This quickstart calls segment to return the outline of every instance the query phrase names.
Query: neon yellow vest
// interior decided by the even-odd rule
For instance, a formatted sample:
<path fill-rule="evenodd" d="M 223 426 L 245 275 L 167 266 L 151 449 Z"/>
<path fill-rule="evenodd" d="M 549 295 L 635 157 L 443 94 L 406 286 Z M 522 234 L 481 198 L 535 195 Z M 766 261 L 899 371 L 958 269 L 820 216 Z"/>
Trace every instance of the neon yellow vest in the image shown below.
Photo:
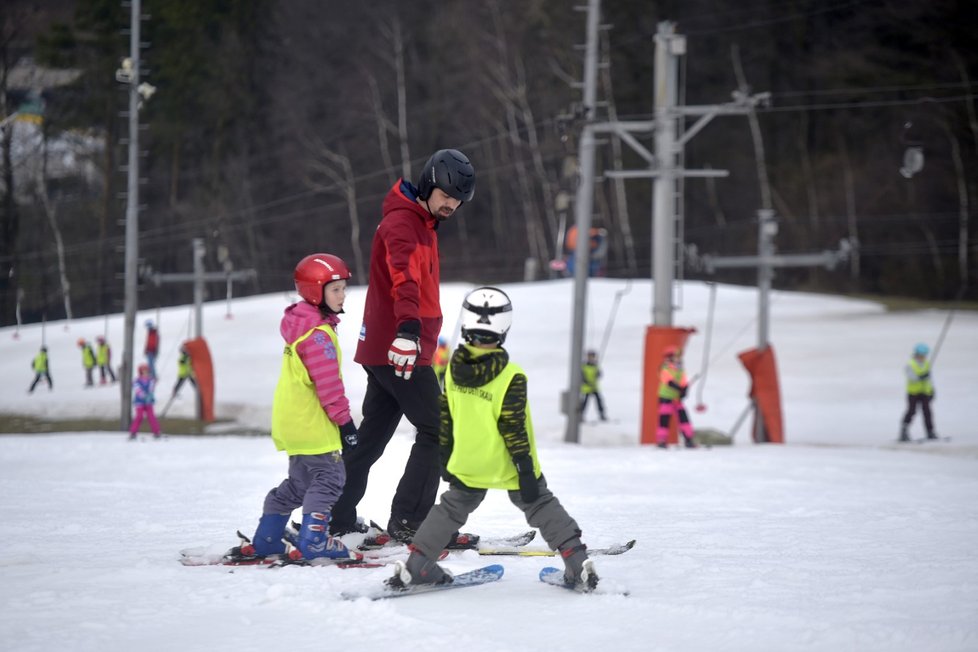
<path fill-rule="evenodd" d="M 339 428 L 329 418 L 319 401 L 314 384 L 296 349 L 299 344 L 319 329 L 328 335 L 337 353 L 337 364 L 341 369 L 341 353 L 335 332 L 329 325 L 324 324 L 311 329 L 285 348 L 278 383 L 275 390 L 272 413 L 272 437 L 277 449 L 286 451 L 290 455 L 315 455 L 341 450 Z"/>
<path fill-rule="evenodd" d="M 42 373 L 47 372 L 48 368 L 48 354 L 45 352 L 39 352 L 35 357 L 33 363 L 33 370 L 37 373 Z"/>
<path fill-rule="evenodd" d="M 453 419 L 453 450 L 447 466 L 449 472 L 467 486 L 474 488 L 491 488 L 513 490 L 519 489 L 517 472 L 497 424 L 502 408 L 503 398 L 514 376 L 525 374 L 519 366 L 511 362 L 492 381 L 478 388 L 457 386 L 452 379 L 450 365 L 446 375 L 445 388 L 449 409 Z M 526 428 L 536 477 L 541 474 L 535 443 L 529 405 L 526 404 Z"/>
<path fill-rule="evenodd" d="M 582 367 L 583 382 L 581 388 L 581 393 L 586 394 L 599 392 L 598 381 L 598 366 L 595 364 L 591 364 L 585 363 Z"/>
<path fill-rule="evenodd" d="M 907 393 L 911 395 L 933 395 L 933 386 L 929 377 L 924 380 L 910 380 L 908 377 L 907 388 Z M 911 358 L 909 365 L 914 374 L 919 376 L 930 371 L 930 361 L 926 360 L 922 363 L 917 363 L 916 359 Z"/>
<path fill-rule="evenodd" d="M 660 383 L 658 393 L 660 399 L 672 401 L 680 398 L 680 392 L 669 384 L 670 380 L 683 386 L 685 373 L 683 369 L 678 367 L 673 367 L 666 364 L 661 367 L 660 374 Z"/>

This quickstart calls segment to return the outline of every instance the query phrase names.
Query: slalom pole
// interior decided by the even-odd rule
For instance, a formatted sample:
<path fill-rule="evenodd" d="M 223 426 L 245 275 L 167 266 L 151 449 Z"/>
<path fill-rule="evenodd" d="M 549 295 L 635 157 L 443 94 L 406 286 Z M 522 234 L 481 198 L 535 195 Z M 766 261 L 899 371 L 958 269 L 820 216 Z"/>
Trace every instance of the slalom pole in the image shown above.
<path fill-rule="evenodd" d="M 709 281 L 708 283 L 710 294 L 708 309 L 707 324 L 704 342 L 704 350 L 701 370 L 697 377 L 702 377 L 703 382 L 698 385 L 697 392 L 697 402 L 695 406 L 695 411 L 701 413 L 706 411 L 707 407 L 703 400 L 703 393 L 706 381 L 706 376 L 709 365 L 709 353 L 711 341 L 717 284 Z"/>

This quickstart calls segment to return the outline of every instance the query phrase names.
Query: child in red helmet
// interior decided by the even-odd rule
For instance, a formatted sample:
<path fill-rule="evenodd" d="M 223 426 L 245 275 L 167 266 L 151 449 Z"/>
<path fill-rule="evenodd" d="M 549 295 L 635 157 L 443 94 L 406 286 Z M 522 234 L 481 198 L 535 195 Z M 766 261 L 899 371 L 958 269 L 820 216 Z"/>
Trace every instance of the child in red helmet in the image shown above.
<path fill-rule="evenodd" d="M 286 555 L 285 530 L 292 511 L 301 506 L 303 515 L 299 534 L 291 539 L 303 559 L 358 559 L 339 539 L 328 535 L 329 517 L 347 479 L 342 453 L 357 445 L 357 429 L 351 417 L 341 373 L 341 353 L 336 331 L 345 298 L 346 284 L 351 275 L 345 263 L 336 256 L 320 253 L 304 257 L 294 271 L 295 288 L 302 300 L 286 308 L 279 329 L 286 344 L 272 410 L 272 437 L 277 449 L 287 452 L 289 459 L 289 476 L 266 495 L 259 524 L 251 543 L 230 549 L 225 558 L 238 561 Z"/>
<path fill-rule="evenodd" d="M 140 364 L 138 368 L 138 376 L 133 382 L 133 402 L 135 409 L 135 415 L 130 428 L 130 440 L 135 440 L 144 416 L 148 421 L 155 439 L 161 438 L 160 426 L 155 414 L 154 408 L 155 398 L 154 394 L 155 386 L 155 380 L 152 376 L 150 367 L 146 364 Z"/>
<path fill-rule="evenodd" d="M 693 448 L 697 446 L 694 441 L 694 431 L 682 402 L 687 392 L 689 382 L 682 366 L 681 349 L 675 346 L 669 346 L 664 349 L 664 360 L 660 370 L 660 380 L 658 393 L 659 403 L 659 422 L 656 435 L 657 446 L 666 449 L 670 422 L 674 414 L 678 416 L 680 432 L 687 448 Z"/>

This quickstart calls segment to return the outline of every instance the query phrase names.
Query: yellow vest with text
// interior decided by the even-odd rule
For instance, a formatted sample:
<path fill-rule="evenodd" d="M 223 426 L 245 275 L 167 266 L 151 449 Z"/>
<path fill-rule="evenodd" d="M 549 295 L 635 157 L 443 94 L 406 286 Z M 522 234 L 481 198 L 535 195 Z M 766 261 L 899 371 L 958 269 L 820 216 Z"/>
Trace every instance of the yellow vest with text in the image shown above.
<path fill-rule="evenodd" d="M 497 422 L 501 413 L 504 396 L 514 376 L 525 374 L 519 366 L 511 362 L 491 381 L 480 387 L 465 387 L 456 385 L 452 379 L 450 365 L 446 375 L 445 390 L 449 408 L 453 421 L 453 448 L 446 470 L 467 486 L 474 488 L 517 490 L 519 485 L 517 472 L 503 438 L 498 429 Z M 526 421 L 525 425 L 536 477 L 540 477 L 540 468 L 535 443 L 529 405 L 525 407 Z"/>
<path fill-rule="evenodd" d="M 318 397 L 315 386 L 297 351 L 298 345 L 318 330 L 323 331 L 330 339 L 337 354 L 337 364 L 341 369 L 341 353 L 335 332 L 329 325 L 324 324 L 311 329 L 285 348 L 278 383 L 275 390 L 272 413 L 272 437 L 277 449 L 286 451 L 290 455 L 316 455 L 341 450 L 341 443 L 338 425 L 330 420 Z"/>
<path fill-rule="evenodd" d="M 929 377 L 921 381 L 920 379 L 912 380 L 908 378 L 907 387 L 907 393 L 911 395 L 933 395 L 933 386 Z M 918 376 L 930 372 L 930 361 L 926 360 L 919 364 L 916 359 L 911 359 L 909 365 L 914 374 Z"/>

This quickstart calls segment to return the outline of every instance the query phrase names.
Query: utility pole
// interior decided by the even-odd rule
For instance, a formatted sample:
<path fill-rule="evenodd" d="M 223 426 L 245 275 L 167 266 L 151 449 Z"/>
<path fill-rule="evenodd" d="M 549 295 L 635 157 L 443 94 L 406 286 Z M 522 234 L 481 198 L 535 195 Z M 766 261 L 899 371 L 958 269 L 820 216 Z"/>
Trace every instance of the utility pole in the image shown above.
<path fill-rule="evenodd" d="M 252 269 L 233 271 L 205 272 L 203 259 L 206 251 L 203 238 L 193 238 L 192 243 L 194 263 L 192 273 L 153 273 L 150 278 L 157 287 L 166 283 L 184 283 L 191 282 L 194 286 L 195 323 L 194 332 L 194 337 L 202 337 L 203 333 L 202 307 L 204 302 L 205 290 L 205 282 L 228 281 L 253 279 L 257 276 L 256 270 Z"/>
<path fill-rule="evenodd" d="M 779 232 L 774 210 L 762 209 L 758 211 L 758 254 L 754 256 L 731 256 L 727 257 L 708 255 L 703 255 L 697 263 L 710 274 L 721 268 L 756 268 L 758 276 L 758 319 L 757 350 L 762 351 L 768 347 L 770 340 L 770 295 L 775 268 L 822 266 L 829 270 L 848 259 L 852 246 L 848 240 L 842 240 L 838 249 L 834 251 L 828 250 L 818 253 L 783 255 L 777 255 L 773 237 Z M 754 441 L 766 441 L 763 416 L 755 406 L 756 415 Z"/>
<path fill-rule="evenodd" d="M 116 73 L 116 80 L 128 84 L 129 107 L 128 112 L 128 143 L 127 194 L 125 237 L 124 290 L 124 344 L 121 372 L 121 429 L 127 430 L 131 423 L 132 374 L 134 354 L 134 333 L 136 314 L 138 307 L 137 285 L 138 281 L 138 256 L 139 200 L 138 186 L 139 176 L 139 156 L 138 143 L 139 121 L 140 50 L 141 0 L 131 0 L 130 43 L 130 56 Z"/>
<path fill-rule="evenodd" d="M 253 278 L 258 274 L 252 269 L 234 271 L 212 272 L 206 272 L 204 266 L 205 244 L 203 238 L 194 238 L 192 242 L 194 265 L 194 273 L 155 273 L 150 276 L 153 283 L 157 286 L 167 283 L 194 283 L 194 303 L 195 309 L 194 338 L 201 338 L 203 334 L 203 325 L 202 310 L 204 299 L 206 282 L 224 281 L 229 284 L 234 280 L 243 280 Z M 202 420 L 201 405 L 198 400 L 197 407 L 197 419 Z"/>
<path fill-rule="evenodd" d="M 673 286 L 675 278 L 677 240 L 675 226 L 683 220 L 680 181 L 688 177 L 725 177 L 729 173 L 723 169 L 687 170 L 681 164 L 686 143 L 718 115 L 737 115 L 749 113 L 759 103 L 766 101 L 769 95 L 738 96 L 734 102 L 720 105 L 694 106 L 679 105 L 679 58 L 686 53 L 686 37 L 675 33 L 675 23 L 660 22 L 655 39 L 655 119 L 651 121 L 595 121 L 597 56 L 600 7 L 598 0 L 589 0 L 584 73 L 584 123 L 580 143 L 580 175 L 575 208 L 578 242 L 575 253 L 575 288 L 569 376 L 570 380 L 565 401 L 567 419 L 565 442 L 579 442 L 579 416 L 580 374 L 589 261 L 589 248 L 582 245 L 590 230 L 593 197 L 595 134 L 610 133 L 621 139 L 648 164 L 647 168 L 604 172 L 605 177 L 653 179 L 652 251 L 654 291 L 652 316 L 655 326 L 671 326 L 673 314 Z M 650 152 L 634 134 L 654 134 L 655 152 Z M 686 116 L 699 118 L 689 129 L 683 127 Z"/>
<path fill-rule="evenodd" d="M 575 205 L 575 217 L 577 229 L 577 244 L 575 251 L 574 301 L 572 307 L 572 332 L 570 356 L 569 387 L 564 398 L 567 423 L 565 442 L 579 443 L 579 402 L 581 383 L 582 352 L 584 339 L 584 318 L 586 310 L 587 288 L 590 264 L 589 238 L 593 205 L 595 159 L 595 138 L 594 123 L 597 88 L 598 36 L 600 13 L 600 0 L 589 0 L 587 11 L 587 38 L 584 70 L 583 101 L 582 109 L 585 122 L 583 126 L 579 146 L 579 164 L 580 168 Z"/>

